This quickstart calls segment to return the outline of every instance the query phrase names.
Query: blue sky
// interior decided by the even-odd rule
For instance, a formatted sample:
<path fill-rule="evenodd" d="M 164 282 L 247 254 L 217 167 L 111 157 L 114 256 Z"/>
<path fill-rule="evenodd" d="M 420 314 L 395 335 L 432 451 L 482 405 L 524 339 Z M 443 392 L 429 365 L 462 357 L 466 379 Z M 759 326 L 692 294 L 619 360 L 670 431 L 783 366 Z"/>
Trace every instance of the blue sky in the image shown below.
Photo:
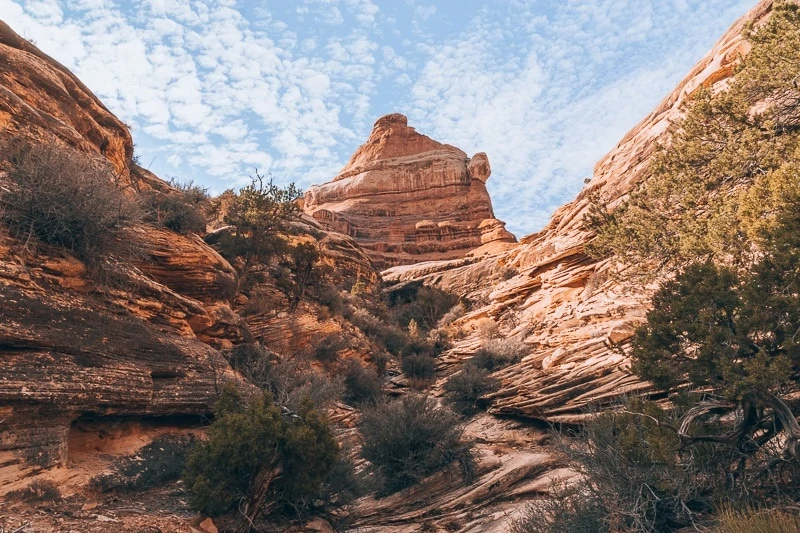
<path fill-rule="evenodd" d="M 193 179 L 216 192 L 245 183 L 254 168 L 272 173 L 281 184 L 293 181 L 303 187 L 330 180 L 368 135 L 376 118 L 387 113 L 402 112 L 418 131 L 468 152 L 487 151 L 494 171 L 488 185 L 498 215 L 518 237 L 542 228 L 556 207 L 572 199 L 591 175 L 593 164 L 609 150 L 668 93 L 733 22 L 755 4 L 755 0 L 322 0 L 273 1 L 201 0 L 0 0 L 0 17 L 78 75 L 132 130 L 141 162 L 163 178 Z"/>

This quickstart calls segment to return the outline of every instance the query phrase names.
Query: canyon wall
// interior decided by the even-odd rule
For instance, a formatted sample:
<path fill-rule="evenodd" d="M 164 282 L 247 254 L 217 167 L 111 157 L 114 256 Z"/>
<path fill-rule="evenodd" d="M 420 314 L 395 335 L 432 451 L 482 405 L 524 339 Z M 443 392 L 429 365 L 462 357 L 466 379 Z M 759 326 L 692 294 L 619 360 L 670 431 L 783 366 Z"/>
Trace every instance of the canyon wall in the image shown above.
<path fill-rule="evenodd" d="M 723 88 L 739 59 L 750 50 L 741 33 L 747 24 L 762 21 L 771 13 L 772 0 L 762 0 L 753 10 L 736 22 L 657 108 L 623 138 L 615 148 L 596 164 L 592 180 L 575 200 L 558 209 L 544 230 L 524 238 L 513 249 L 485 258 L 473 258 L 396 267 L 383 273 L 386 280 L 419 279 L 468 297 L 479 304 L 457 323 L 468 333 L 445 358 L 441 368 L 459 369 L 458 364 L 477 350 L 481 342 L 478 324 L 487 317 L 499 325 L 501 336 L 525 341 L 523 361 L 499 372 L 504 387 L 492 396 L 490 412 L 557 422 L 577 423 L 583 417 L 588 405 L 602 406 L 628 393 L 648 393 L 650 386 L 629 373 L 628 343 L 636 324 L 644 319 L 654 286 L 644 287 L 621 283 L 615 259 L 596 260 L 583 250 L 593 236 L 582 224 L 593 194 L 601 196 L 612 208 L 620 203 L 645 174 L 658 145 L 668 140 L 670 125 L 682 116 L 682 106 L 700 87 Z"/>

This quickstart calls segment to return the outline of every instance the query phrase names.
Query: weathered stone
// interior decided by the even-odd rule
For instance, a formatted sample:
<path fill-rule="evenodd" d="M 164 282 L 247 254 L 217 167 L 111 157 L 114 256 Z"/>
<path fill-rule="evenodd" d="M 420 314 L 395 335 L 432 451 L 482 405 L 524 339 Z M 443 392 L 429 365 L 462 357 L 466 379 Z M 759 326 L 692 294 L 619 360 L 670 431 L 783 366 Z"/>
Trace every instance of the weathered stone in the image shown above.
<path fill-rule="evenodd" d="M 587 256 L 583 247 L 593 236 L 584 228 L 583 218 L 590 206 L 590 193 L 599 193 L 615 207 L 645 175 L 658 144 L 667 140 L 670 125 L 681 116 L 683 103 L 700 88 L 722 88 L 733 72 L 737 59 L 750 50 L 741 33 L 746 24 L 762 20 L 770 13 L 772 1 L 763 0 L 748 15 L 738 20 L 667 98 L 596 165 L 593 179 L 574 201 L 560 208 L 543 231 L 526 237 L 511 249 L 486 257 L 394 267 L 382 273 L 387 280 L 422 280 L 468 297 L 475 302 L 485 302 L 456 323 L 469 335 L 457 341 L 450 353 L 441 358 L 442 367 L 457 365 L 476 351 L 482 342 L 474 324 L 489 317 L 499 325 L 502 336 L 522 339 L 527 347 L 524 360 L 498 373 L 504 385 L 491 398 L 490 412 L 569 423 L 580 422 L 587 406 L 608 404 L 629 393 L 647 393 L 652 387 L 630 374 L 627 353 L 634 326 L 644 320 L 654 286 L 636 288 L 620 284 L 614 273 L 618 265 L 612 259 L 599 261 Z"/>
<path fill-rule="evenodd" d="M 310 187 L 304 198 L 304 211 L 315 218 L 324 228 L 351 236 L 363 247 L 377 265 L 383 267 L 420 261 L 458 258 L 488 242 L 515 242 L 515 237 L 504 228 L 504 223 L 495 219 L 485 183 L 491 172 L 486 154 L 478 153 L 470 160 L 465 153 L 455 147 L 437 142 L 409 127 L 405 115 L 393 114 L 381 118 L 376 122 L 369 140 L 357 150 L 340 174 L 329 183 Z"/>

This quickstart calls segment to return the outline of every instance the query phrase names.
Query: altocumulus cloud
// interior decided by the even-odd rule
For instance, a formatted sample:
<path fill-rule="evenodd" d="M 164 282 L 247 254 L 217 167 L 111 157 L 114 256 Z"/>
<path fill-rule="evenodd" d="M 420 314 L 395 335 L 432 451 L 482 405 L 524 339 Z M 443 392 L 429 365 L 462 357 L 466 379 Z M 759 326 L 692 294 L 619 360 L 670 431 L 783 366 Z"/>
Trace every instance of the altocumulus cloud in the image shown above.
<path fill-rule="evenodd" d="M 553 210 L 576 194 L 596 161 L 657 104 L 736 18 L 754 4 L 754 0 L 545 0 L 535 1 L 311 0 L 264 2 L 241 0 L 0 0 L 0 17 L 78 75 L 119 116 L 131 126 L 142 161 L 161 176 L 196 180 L 217 191 L 244 183 L 255 168 L 274 174 L 279 182 L 295 181 L 303 187 L 332 178 L 382 113 L 404 112 L 419 131 L 470 152 L 487 151 L 494 169 L 489 185 L 498 215 L 519 235 L 541 228 Z"/>

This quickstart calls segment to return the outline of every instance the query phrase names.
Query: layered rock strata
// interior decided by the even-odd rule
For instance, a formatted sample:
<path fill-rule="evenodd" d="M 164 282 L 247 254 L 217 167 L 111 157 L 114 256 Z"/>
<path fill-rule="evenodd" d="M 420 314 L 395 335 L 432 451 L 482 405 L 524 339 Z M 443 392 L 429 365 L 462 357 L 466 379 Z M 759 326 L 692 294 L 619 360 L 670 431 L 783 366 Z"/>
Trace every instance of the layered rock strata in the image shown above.
<path fill-rule="evenodd" d="M 442 362 L 442 367 L 457 371 L 461 362 L 477 350 L 482 341 L 479 322 L 489 319 L 497 323 L 502 336 L 524 341 L 523 360 L 497 374 L 503 381 L 502 389 L 492 396 L 491 413 L 522 416 L 555 422 L 576 423 L 581 420 L 588 405 L 605 405 L 628 393 L 647 393 L 651 387 L 630 374 L 627 349 L 636 324 L 644 319 L 654 287 L 634 287 L 621 284 L 616 273 L 618 266 L 613 258 L 599 261 L 588 256 L 583 248 L 593 237 L 582 225 L 593 193 L 605 198 L 612 207 L 620 203 L 646 173 L 658 144 L 668 141 L 671 125 L 682 116 L 682 104 L 700 88 L 723 89 L 738 60 L 750 50 L 741 33 L 747 24 L 764 20 L 772 10 L 772 0 L 762 0 L 752 11 L 735 23 L 709 52 L 651 114 L 625 136 L 619 144 L 595 166 L 593 179 L 574 201 L 558 209 L 543 231 L 523 238 L 516 248 L 487 258 L 465 258 L 460 260 L 398 267 L 383 273 L 386 280 L 420 279 L 468 297 L 481 305 L 455 323 L 468 333 Z"/>
<path fill-rule="evenodd" d="M 336 178 L 326 184 L 310 187 L 305 196 L 305 212 L 313 217 L 325 228 L 351 236 L 364 248 L 378 266 L 384 267 L 428 260 L 461 258 L 469 251 L 491 242 L 515 242 L 514 236 L 504 229 L 505 224 L 495 218 L 486 185 L 491 169 L 486 154 L 478 153 L 469 159 L 463 151 L 420 134 L 407 124 L 407 118 L 399 113 L 381 117 L 375 124 L 368 141 L 357 150 Z"/>
<path fill-rule="evenodd" d="M 80 261 L 62 249 L 43 245 L 27 246 L 13 237 L 0 225 L 0 495 L 19 485 L 21 479 L 42 469 L 66 464 L 71 457 L 70 430 L 90 419 L 101 425 L 119 420 L 192 418 L 208 414 L 223 381 L 241 382 L 219 351 L 256 338 L 233 303 L 238 282 L 234 268 L 197 235 L 184 235 L 146 224 L 130 229 L 146 254 L 137 264 L 124 265 L 126 284 L 102 283 Z M 33 143 L 54 143 L 85 153 L 109 169 L 109 175 L 134 195 L 149 188 L 167 192 L 171 186 L 132 162 L 133 144 L 129 131 L 73 74 L 0 22 L 0 138 L 21 138 Z M 378 276 L 369 260 L 349 237 L 325 232 L 308 220 L 297 231 L 316 233 L 326 258 L 340 266 L 340 273 L 374 282 Z M 0 167 L 0 192 L 7 185 Z"/>

